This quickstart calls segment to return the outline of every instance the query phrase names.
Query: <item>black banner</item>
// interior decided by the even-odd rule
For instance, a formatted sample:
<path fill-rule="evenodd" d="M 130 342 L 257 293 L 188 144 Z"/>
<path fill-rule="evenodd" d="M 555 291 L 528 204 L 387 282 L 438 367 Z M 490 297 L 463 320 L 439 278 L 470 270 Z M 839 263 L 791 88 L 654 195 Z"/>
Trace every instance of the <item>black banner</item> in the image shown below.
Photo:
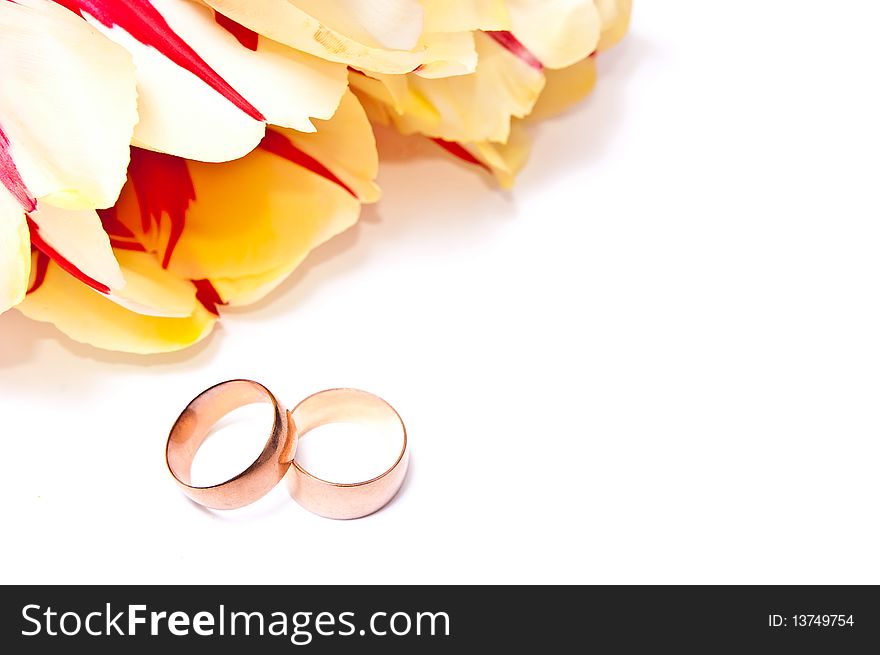
<path fill-rule="evenodd" d="M 161 587 L 33 587 L 3 587 L 0 644 L 5 652 L 62 653 L 81 646 L 91 653 L 117 653 L 130 646 L 160 647 L 162 653 L 182 653 L 227 642 L 263 653 L 340 653 L 368 647 L 390 653 L 449 653 L 455 648 L 491 646 L 492 650 L 537 648 L 542 652 L 585 652 L 601 644 L 604 652 L 643 652 L 646 643 L 673 652 L 713 652 L 720 648 L 774 649 L 779 652 L 863 652 L 880 644 L 880 598 L 875 587 L 424 587 Z"/>

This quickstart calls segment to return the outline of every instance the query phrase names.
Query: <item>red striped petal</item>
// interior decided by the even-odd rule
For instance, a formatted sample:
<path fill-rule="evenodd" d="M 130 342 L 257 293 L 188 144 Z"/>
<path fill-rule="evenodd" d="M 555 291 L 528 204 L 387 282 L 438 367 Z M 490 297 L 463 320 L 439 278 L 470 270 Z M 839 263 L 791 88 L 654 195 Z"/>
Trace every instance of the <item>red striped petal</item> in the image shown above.
<path fill-rule="evenodd" d="M 258 49 L 259 35 L 252 30 L 236 22 L 222 14 L 215 12 L 215 22 L 230 33 L 245 47 L 255 52 Z"/>
<path fill-rule="evenodd" d="M 138 241 L 134 233 L 118 219 L 116 206 L 106 209 L 97 211 L 103 227 L 110 239 L 111 246 L 116 249 L 142 252 L 146 252 L 146 248 Z"/>
<path fill-rule="evenodd" d="M 447 141 L 439 138 L 431 138 L 432 141 L 454 156 L 468 163 L 476 165 L 482 168 L 488 172 L 492 170 L 483 162 L 478 159 L 470 152 L 460 144 L 456 142 Z"/>
<path fill-rule="evenodd" d="M 266 151 L 281 157 L 310 171 L 340 186 L 357 199 L 357 194 L 331 171 L 317 160 L 298 148 L 284 135 L 271 129 L 267 129 L 265 136 L 258 147 Z"/>
<path fill-rule="evenodd" d="M 29 294 L 39 289 L 45 281 L 46 276 L 50 259 L 46 254 L 41 251 L 37 251 L 36 264 L 34 271 L 34 279 L 27 292 Z"/>
<path fill-rule="evenodd" d="M 10 144 L 8 138 L 0 125 L 0 181 L 27 212 L 36 210 L 36 201 L 25 185 L 13 160 L 9 151 Z"/>
<path fill-rule="evenodd" d="M 107 27 L 119 26 L 140 42 L 156 49 L 174 63 L 197 76 L 250 117 L 256 120 L 265 121 L 263 114 L 240 94 L 209 65 L 205 62 L 199 54 L 172 30 L 164 18 L 148 0 L 53 0 L 57 3 L 81 15 L 85 12 Z"/>
<path fill-rule="evenodd" d="M 164 214 L 170 222 L 170 231 L 169 238 L 162 261 L 162 267 L 167 268 L 174 250 L 185 228 L 186 215 L 190 202 L 195 199 L 195 190 L 185 159 L 134 147 L 131 150 L 131 161 L 128 173 L 137 197 L 143 230 L 147 233 L 153 223 L 159 227 Z"/>
<path fill-rule="evenodd" d="M 27 222 L 30 232 L 30 237 L 32 245 L 41 252 L 53 260 L 58 266 L 71 275 L 95 290 L 105 294 L 110 294 L 110 288 L 104 284 L 87 275 L 83 272 L 75 265 L 64 257 L 43 239 L 39 232 L 39 227 L 28 215 Z"/>
<path fill-rule="evenodd" d="M 217 291 L 210 281 L 205 279 L 191 281 L 196 289 L 196 299 L 204 306 L 206 310 L 215 315 L 219 316 L 218 306 L 227 304 L 222 299 Z"/>
<path fill-rule="evenodd" d="M 544 67 L 541 61 L 531 52 L 509 31 L 487 31 L 486 33 L 498 43 L 530 66 L 542 72 Z"/>

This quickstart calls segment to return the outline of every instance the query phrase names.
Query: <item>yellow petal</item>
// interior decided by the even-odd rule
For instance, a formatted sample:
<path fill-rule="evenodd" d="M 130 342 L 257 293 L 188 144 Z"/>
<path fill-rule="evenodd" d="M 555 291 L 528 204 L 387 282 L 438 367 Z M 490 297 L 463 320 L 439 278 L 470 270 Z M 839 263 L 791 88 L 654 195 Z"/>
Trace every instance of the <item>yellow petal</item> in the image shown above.
<path fill-rule="evenodd" d="M 346 192 L 335 185 L 324 190 L 320 203 L 304 201 L 297 212 L 297 238 L 288 238 L 286 251 L 282 263 L 271 269 L 252 274 L 235 277 L 212 277 L 211 282 L 225 303 L 232 306 L 246 305 L 260 300 L 282 283 L 305 259 L 311 251 L 355 224 L 360 212 L 360 205 Z"/>
<path fill-rule="evenodd" d="M 363 43 L 374 43 L 379 46 L 397 50 L 412 50 L 416 45 L 423 31 L 424 11 L 418 0 L 337 0 L 330 2 L 323 0 L 287 0 L 326 25 Z"/>
<path fill-rule="evenodd" d="M 567 68 L 546 71 L 546 86 L 532 112 L 525 120 L 532 121 L 539 121 L 564 112 L 587 96 L 594 89 L 597 79 L 597 71 L 594 57 L 589 57 Z"/>
<path fill-rule="evenodd" d="M 419 116 L 421 120 L 436 123 L 440 122 L 441 117 L 438 111 L 422 96 L 412 90 L 408 80 L 410 76 L 398 75 L 389 75 L 376 73 L 364 74 L 359 71 L 352 71 L 349 80 L 350 88 L 355 92 L 367 111 L 370 120 L 376 120 L 364 100 L 368 98 L 398 114 L 410 114 Z M 387 123 L 392 122 L 389 117 Z"/>
<path fill-rule="evenodd" d="M 137 118 L 134 70 L 130 56 L 121 48 L 107 40 L 77 15 L 55 3 L 33 0 L 19 0 L 15 2 L 0 2 L 0 59 L 3 69 L 0 79 L 0 125 L 9 139 L 11 156 L 25 184 L 33 196 L 68 209 L 103 208 L 113 204 L 124 182 L 129 153 L 128 147 Z"/>
<path fill-rule="evenodd" d="M 296 258 L 292 258 L 288 264 L 260 274 L 232 279 L 212 279 L 211 283 L 225 303 L 231 306 L 243 306 L 257 302 L 273 291 L 286 280 L 289 275 L 305 260 L 307 253 L 301 251 Z"/>
<path fill-rule="evenodd" d="M 430 137 L 465 143 L 482 141 L 505 142 L 509 137 L 511 118 L 526 116 L 530 113 L 544 86 L 543 73 L 483 33 L 475 33 L 479 61 L 477 69 L 473 74 L 441 79 L 425 79 L 415 75 L 407 76 L 405 94 L 399 86 L 400 77 L 375 75 L 385 86 L 386 96 L 392 99 L 388 117 L 403 134 L 420 133 Z M 376 87 L 362 81 L 355 74 L 350 78 L 355 90 L 378 100 L 383 95 Z"/>
<path fill-rule="evenodd" d="M 324 0 L 205 0 L 208 5 L 229 18 L 271 39 L 326 60 L 346 64 L 359 69 L 396 74 L 406 73 L 414 70 L 424 62 L 424 51 L 414 50 L 423 31 L 424 18 L 421 6 L 414 0 L 377 0 L 370 2 L 359 0 L 337 0 L 331 3 Z"/>
<path fill-rule="evenodd" d="M 99 218 L 94 210 L 62 210 L 40 202 L 37 210 L 29 214 L 32 241 L 34 246 L 72 276 L 112 301 L 134 312 L 151 316 L 179 317 L 192 315 L 192 303 L 182 306 L 171 298 L 149 290 L 156 284 L 146 280 L 138 262 L 142 253 L 130 253 L 125 250 L 114 250 Z M 149 273 L 158 266 L 153 255 L 144 255 L 149 264 Z M 176 290 L 192 291 L 190 282 L 180 282 Z M 125 257 L 130 266 L 124 272 L 119 263 L 120 256 Z M 161 284 L 171 284 L 176 279 L 169 277 L 160 277 Z"/>
<path fill-rule="evenodd" d="M 168 270 L 181 279 L 211 280 L 223 300 L 235 305 L 250 301 L 266 293 L 294 269 L 311 250 L 356 222 L 362 201 L 373 201 L 379 196 L 374 181 L 378 163 L 371 126 L 357 100 L 350 92 L 343 99 L 333 120 L 318 123 L 318 131 L 312 135 L 272 127 L 263 145 L 242 159 L 220 164 L 193 162 L 140 151 L 134 152 L 131 178 L 116 207 L 116 217 L 148 250 L 165 254 L 173 244 L 173 252 L 167 260 Z M 159 168 L 141 169 L 144 162 Z M 178 236 L 175 226 L 183 228 Z"/>
<path fill-rule="evenodd" d="M 482 142 L 473 144 L 469 149 L 475 157 L 489 167 L 503 188 L 508 189 L 513 188 L 516 177 L 525 165 L 528 159 L 531 148 L 531 142 L 525 128 L 520 121 L 514 121 L 511 127 L 510 139 L 504 144 Z"/>
<path fill-rule="evenodd" d="M 111 300 L 136 313 L 152 316 L 179 318 L 189 317 L 196 312 L 198 303 L 195 296 L 194 286 L 191 281 L 182 279 L 162 269 L 156 256 L 150 253 L 124 250 L 115 250 L 115 255 L 119 263 L 126 283 L 124 289 L 110 297 Z"/>
<path fill-rule="evenodd" d="M 287 228 L 281 238 L 287 247 L 280 264 L 270 269 L 234 277 L 210 275 L 211 282 L 225 303 L 234 306 L 246 305 L 260 300 L 282 283 L 314 249 L 355 224 L 360 213 L 360 204 L 377 201 L 381 193 L 374 181 L 378 171 L 378 156 L 372 130 L 362 107 L 351 92 L 343 98 L 337 115 L 330 121 L 320 123 L 315 134 L 303 134 L 288 130 L 278 130 L 297 147 L 323 164 L 358 196 L 354 199 L 351 193 L 340 186 L 303 169 L 294 173 L 304 180 L 301 190 L 307 194 L 312 183 L 318 185 L 317 196 L 305 197 L 293 207 L 297 221 Z M 289 213 L 292 207 L 284 206 L 284 212 Z M 252 264 L 250 269 L 257 271 L 260 267 Z M 290 227 L 295 228 L 295 235 L 289 232 Z"/>
<path fill-rule="evenodd" d="M 442 33 L 426 34 L 422 42 L 426 50 L 425 63 L 415 71 L 416 75 L 429 79 L 469 74 L 475 72 L 478 64 L 478 55 L 474 35 L 470 32 Z"/>
<path fill-rule="evenodd" d="M 347 86 L 347 71 L 344 65 L 322 60 L 263 37 L 255 38 L 255 51 L 245 46 L 235 36 L 216 21 L 214 11 L 201 4 L 176 0 L 153 0 L 152 4 L 168 22 L 169 27 L 197 52 L 200 57 L 227 82 L 258 109 L 269 123 L 309 132 L 314 131 L 310 118 L 328 119 L 332 117 Z M 136 136 L 143 143 L 143 132 L 149 128 L 154 133 L 171 129 L 203 132 L 198 123 L 207 121 L 210 127 L 210 115 L 205 115 L 213 108 L 193 106 L 156 115 L 143 112 Z M 176 106 L 181 103 L 176 86 L 167 84 L 151 89 L 151 93 L 163 95 L 156 101 Z M 163 124 L 150 127 L 146 123 L 163 119 L 179 123 L 192 121 L 198 124 L 179 127 Z M 178 146 L 174 149 L 164 148 L 164 152 L 193 157 Z M 214 133 L 213 140 L 229 140 L 229 134 Z M 213 101 L 218 102 L 223 99 L 214 93 Z M 205 85 L 190 75 L 191 82 Z M 197 152 L 194 145 L 189 145 L 190 152 Z"/>
<path fill-rule="evenodd" d="M 336 114 L 331 120 L 317 122 L 317 132 L 308 134 L 295 132 L 291 130 L 279 130 L 299 148 L 328 168 L 351 189 L 362 203 L 371 203 L 377 201 L 381 194 L 375 182 L 379 168 L 379 162 L 374 135 L 365 111 L 353 93 L 349 91 L 343 97 Z"/>
<path fill-rule="evenodd" d="M 99 217 L 94 210 L 63 210 L 40 201 L 37 211 L 32 212 L 30 216 L 37 229 L 34 238 L 36 244 L 38 238 L 64 259 L 90 278 L 111 289 L 120 289 L 125 286 L 125 281 Z"/>
<path fill-rule="evenodd" d="M 195 279 L 224 279 L 249 277 L 279 270 L 293 270 L 311 250 L 326 239 L 328 234 L 335 234 L 355 224 L 361 203 L 339 185 L 265 150 L 259 149 L 244 159 L 229 164 L 227 170 L 196 163 L 190 166 L 198 199 L 191 207 L 187 217 L 187 226 L 171 260 L 170 269 L 180 276 Z M 235 298 L 224 296 L 224 301 L 235 302 Z"/>
<path fill-rule="evenodd" d="M 225 161 L 242 156 L 257 146 L 265 131 L 265 123 L 260 115 L 250 116 L 194 74 L 175 63 L 156 48 L 137 39 L 118 25 L 106 26 L 97 19 L 85 14 L 96 29 L 128 51 L 136 66 L 139 120 L 132 137 L 132 144 L 152 150 L 208 161 Z"/>
<path fill-rule="evenodd" d="M 0 313 L 4 312 L 22 301 L 27 290 L 31 264 L 29 233 L 23 209 L 16 199 L 0 184 Z"/>
<path fill-rule="evenodd" d="M 511 19 L 511 31 L 522 44 L 547 68 L 563 68 L 569 66 L 591 54 L 599 43 L 601 25 L 599 14 L 592 0 L 505 0 Z"/>
<path fill-rule="evenodd" d="M 510 18 L 504 0 L 421 0 L 425 10 L 425 31 L 429 33 L 447 33 L 482 30 L 487 31 L 501 31 L 510 29 Z"/>
<path fill-rule="evenodd" d="M 165 318 L 146 316 L 129 311 L 106 297 L 94 292 L 50 262 L 44 282 L 16 308 L 32 319 L 52 323 L 72 339 L 104 349 L 143 354 L 151 354 L 179 350 L 198 342 L 210 333 L 217 318 L 194 301 L 192 315 L 184 318 Z M 182 287 L 175 286 L 170 273 L 163 271 L 155 260 L 151 271 L 148 260 L 138 261 L 138 275 L 148 275 L 154 278 L 154 288 L 164 289 L 163 294 L 183 291 Z M 195 287 L 187 284 L 186 294 L 195 297 Z M 139 253 L 126 253 L 121 259 L 135 257 Z M 183 303 L 186 299 L 181 297 L 178 302 Z"/>
<path fill-rule="evenodd" d="M 602 27 L 601 37 L 596 50 L 603 51 L 608 49 L 620 41 L 626 33 L 630 24 L 632 9 L 632 0 L 594 0 L 600 15 Z"/>
<path fill-rule="evenodd" d="M 286 275 L 314 248 L 356 222 L 362 202 L 377 201 L 380 192 L 374 181 L 378 171 L 378 157 L 371 125 L 355 96 L 347 91 L 335 116 L 330 121 L 316 121 L 317 133 L 305 133 L 272 127 L 261 146 L 242 159 L 218 164 L 206 164 L 138 150 L 134 150 L 130 178 L 115 208 L 115 219 L 122 226 L 121 242 L 131 235 L 149 251 L 159 253 L 170 272 L 183 279 L 216 281 L 224 301 L 238 303 L 240 294 L 229 290 L 234 281 L 243 279 L 252 297 L 255 286 L 264 287 L 268 279 Z"/>

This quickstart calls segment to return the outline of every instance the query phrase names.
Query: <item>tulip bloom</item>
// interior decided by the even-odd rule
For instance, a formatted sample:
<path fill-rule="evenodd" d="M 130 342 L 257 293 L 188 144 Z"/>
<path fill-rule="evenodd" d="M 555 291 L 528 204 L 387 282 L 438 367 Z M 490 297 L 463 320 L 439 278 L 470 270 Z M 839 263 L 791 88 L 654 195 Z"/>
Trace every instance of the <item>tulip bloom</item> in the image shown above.
<path fill-rule="evenodd" d="M 317 126 L 317 133 L 303 133 L 276 127 L 269 128 L 257 148 L 241 159 L 223 163 L 206 163 L 133 148 L 127 181 L 115 206 L 98 213 L 131 297 L 143 306 L 162 307 L 162 315 L 137 312 L 91 290 L 70 276 L 51 258 L 40 252 L 34 255 L 35 280 L 29 294 L 17 308 L 29 317 L 51 322 L 74 339 L 106 348 L 143 354 L 181 349 L 206 337 L 219 316 L 219 307 L 252 303 L 267 295 L 297 267 L 311 250 L 356 223 L 362 203 L 378 200 L 379 193 L 374 181 L 379 166 L 372 131 L 361 106 L 350 92 L 344 97 L 333 119 Z"/>
<path fill-rule="evenodd" d="M 613 45 L 626 32 L 631 12 L 631 0 L 499 0 L 492 2 L 441 2 L 425 2 L 428 22 L 449 29 L 468 29 L 476 49 L 478 64 L 470 74 L 428 80 L 417 71 L 405 76 L 366 71 L 350 75 L 351 84 L 374 122 L 391 125 L 404 134 L 426 135 L 455 156 L 494 173 L 502 185 L 509 188 L 528 157 L 529 141 L 521 123 L 527 118 L 546 117 L 561 112 L 590 93 L 597 77 L 593 55 Z"/>
<path fill-rule="evenodd" d="M 74 339 L 100 347 L 144 354 L 184 348 L 209 334 L 223 306 L 253 303 L 279 285 L 315 247 L 356 223 L 361 205 L 378 200 L 378 159 L 370 121 L 392 125 L 402 132 L 430 138 L 459 158 L 493 172 L 508 186 L 528 155 L 524 121 L 561 110 L 588 93 L 596 77 L 592 55 L 616 43 L 627 29 L 630 0 L 225 0 L 0 0 L 0 54 L 5 66 L 0 81 L 0 313 L 14 306 L 33 319 L 51 322 Z"/>

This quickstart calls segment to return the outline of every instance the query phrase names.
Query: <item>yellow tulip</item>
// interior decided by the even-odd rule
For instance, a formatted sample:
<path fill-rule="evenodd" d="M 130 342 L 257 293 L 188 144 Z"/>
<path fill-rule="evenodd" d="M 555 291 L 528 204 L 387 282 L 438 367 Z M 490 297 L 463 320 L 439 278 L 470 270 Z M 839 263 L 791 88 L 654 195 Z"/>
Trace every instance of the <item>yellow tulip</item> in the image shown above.
<path fill-rule="evenodd" d="M 436 29 L 472 30 L 480 61 L 472 73 L 437 79 L 426 79 L 416 71 L 407 75 L 390 75 L 372 71 L 358 71 L 350 75 L 350 83 L 374 122 L 393 126 L 403 134 L 427 136 L 458 158 L 481 167 L 494 174 L 502 186 L 509 189 L 528 158 L 530 142 L 523 120 L 539 120 L 561 112 L 590 94 L 596 83 L 595 53 L 613 44 L 627 30 L 632 0 L 458 0 L 451 2 L 425 1 L 426 24 Z"/>
<path fill-rule="evenodd" d="M 247 305 L 273 291 L 315 247 L 355 224 L 362 204 L 378 201 L 378 159 L 370 121 L 395 126 L 401 133 L 429 138 L 460 159 L 493 173 L 504 187 L 510 186 L 529 155 L 528 123 L 564 110 L 591 91 L 596 81 L 595 55 L 618 41 L 629 27 L 631 0 L 341 0 L 330 3 L 313 0 L 0 0 L 0 55 L 5 65 L 0 81 L 0 312 L 15 307 L 36 320 L 51 322 L 74 339 L 105 348 L 148 354 L 180 349 L 207 337 L 225 305 Z"/>
<path fill-rule="evenodd" d="M 302 133 L 271 126 L 258 148 L 239 160 L 222 163 L 205 163 L 138 149 L 133 150 L 128 179 L 114 208 L 100 213 L 125 281 L 125 304 L 94 293 L 45 259 L 34 267 L 40 274 L 19 309 L 31 318 L 51 322 L 74 339 L 105 348 L 142 353 L 162 352 L 188 346 L 208 335 L 223 305 L 244 305 L 264 297 L 294 271 L 312 249 L 356 223 L 362 203 L 379 199 L 374 180 L 379 168 L 372 131 L 362 108 L 350 92 L 343 99 L 336 117 L 324 123 L 317 121 L 317 133 Z"/>

